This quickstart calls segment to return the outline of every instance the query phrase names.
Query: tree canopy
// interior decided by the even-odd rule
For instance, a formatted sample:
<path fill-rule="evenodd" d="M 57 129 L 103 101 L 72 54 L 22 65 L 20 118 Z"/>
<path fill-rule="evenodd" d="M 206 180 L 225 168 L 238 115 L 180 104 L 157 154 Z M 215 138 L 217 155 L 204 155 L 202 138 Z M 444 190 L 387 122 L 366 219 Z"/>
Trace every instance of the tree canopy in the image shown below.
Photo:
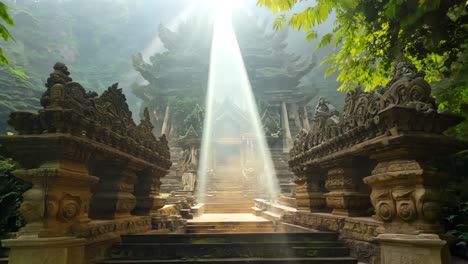
<path fill-rule="evenodd" d="M 369 90 L 384 85 L 389 81 L 391 64 L 398 56 L 406 56 L 421 70 L 426 71 L 426 79 L 436 87 L 435 95 L 439 103 L 439 109 L 468 115 L 467 62 L 468 17 L 467 13 L 468 1 L 464 0 L 322 0 L 310 1 L 310 5 L 304 4 L 308 0 L 258 0 L 258 5 L 267 7 L 278 15 L 274 23 L 275 30 L 287 25 L 295 29 L 305 31 L 309 40 L 320 38 L 317 48 L 334 45 L 336 50 L 328 55 L 323 62 L 328 64 L 327 76 L 337 71 L 337 81 L 342 82 L 339 90 L 348 90 L 360 85 Z M 333 29 L 328 33 L 320 36 L 315 29 L 319 24 L 333 20 Z M 292 8 L 301 10 L 292 13 Z M 462 129 L 458 132 L 462 133 L 467 129 Z"/>

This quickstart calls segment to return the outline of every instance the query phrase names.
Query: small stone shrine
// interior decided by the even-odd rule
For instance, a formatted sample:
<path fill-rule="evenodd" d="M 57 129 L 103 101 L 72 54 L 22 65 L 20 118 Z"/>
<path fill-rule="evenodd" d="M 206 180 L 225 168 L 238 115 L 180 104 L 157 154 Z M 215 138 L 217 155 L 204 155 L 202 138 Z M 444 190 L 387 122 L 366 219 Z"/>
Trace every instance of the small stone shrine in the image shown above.
<path fill-rule="evenodd" d="M 151 230 L 152 226 L 152 217 L 164 204 L 164 199 L 159 196 L 160 178 L 165 176 L 171 166 L 168 143 L 165 137 L 156 138 L 152 132 L 153 127 L 149 119 L 149 113 L 145 109 L 141 124 L 135 124 L 121 89 L 115 84 L 110 87 L 100 96 L 93 92 L 87 92 L 78 82 L 73 82 L 65 64 L 57 63 L 46 84 L 47 89 L 41 99 L 42 108 L 38 113 L 24 112 L 15 112 L 11 114 L 9 123 L 19 134 L 11 136 L 0 136 L 0 142 L 7 154 L 20 164 L 22 169 L 14 171 L 14 175 L 31 183 L 33 187 L 24 193 L 20 210 L 27 223 L 19 232 L 17 239 L 2 240 L 2 246 L 10 248 L 9 263 L 54 263 L 90 263 L 103 257 L 110 246 L 120 239 L 120 235 Z"/>
<path fill-rule="evenodd" d="M 367 263 L 451 263 L 440 222 L 441 204 L 441 188 L 447 179 L 445 173 L 433 169 L 429 162 L 467 148 L 468 144 L 442 134 L 446 129 L 463 121 L 461 117 L 437 112 L 435 101 L 431 94 L 431 87 L 424 79 L 424 73 L 417 71 L 416 67 L 406 58 L 400 58 L 393 65 L 392 80 L 384 87 L 380 87 L 370 92 L 365 92 L 359 87 L 347 94 L 342 118 L 338 118 L 338 112 L 324 100 L 320 100 L 314 117 L 315 121 L 310 131 L 303 130 L 297 135 L 290 153 L 289 165 L 295 175 L 297 212 L 284 215 L 284 221 L 321 230 L 337 231 L 351 249 L 354 256 Z"/>

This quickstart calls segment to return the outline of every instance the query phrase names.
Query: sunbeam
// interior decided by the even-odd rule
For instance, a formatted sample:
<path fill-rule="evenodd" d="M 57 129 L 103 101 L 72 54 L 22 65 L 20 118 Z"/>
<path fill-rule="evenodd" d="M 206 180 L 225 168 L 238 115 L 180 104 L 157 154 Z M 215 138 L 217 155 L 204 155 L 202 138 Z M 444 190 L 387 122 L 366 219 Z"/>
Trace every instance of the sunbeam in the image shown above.
<path fill-rule="evenodd" d="M 208 192 L 207 186 L 211 185 L 214 177 L 217 183 L 231 184 L 235 182 L 232 178 L 243 178 L 246 170 L 254 171 L 253 182 L 254 186 L 248 186 L 259 197 L 275 199 L 279 193 L 276 176 L 271 157 L 266 141 L 251 86 L 232 24 L 232 5 L 227 2 L 209 1 L 214 3 L 215 16 L 211 52 L 208 90 L 206 100 L 206 110 L 197 187 L 196 194 L 199 202 L 203 203 Z M 245 118 L 244 130 L 239 132 L 231 127 L 227 130 L 219 125 L 215 125 L 223 115 L 235 115 L 235 111 L 240 112 Z M 236 149 L 236 138 L 242 139 L 242 144 L 247 144 L 249 149 L 244 159 L 238 161 L 239 157 L 233 157 L 237 155 L 241 157 L 241 153 L 233 154 L 231 149 Z M 227 165 L 215 160 L 229 160 Z M 224 151 L 222 146 L 226 148 L 231 151 Z"/>

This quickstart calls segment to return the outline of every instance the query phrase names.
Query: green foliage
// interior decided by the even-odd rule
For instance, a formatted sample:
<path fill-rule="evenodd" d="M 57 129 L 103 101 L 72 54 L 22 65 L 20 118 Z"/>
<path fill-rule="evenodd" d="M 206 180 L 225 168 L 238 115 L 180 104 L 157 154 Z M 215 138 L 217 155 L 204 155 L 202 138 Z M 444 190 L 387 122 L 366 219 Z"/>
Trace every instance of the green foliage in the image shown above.
<path fill-rule="evenodd" d="M 323 62 L 329 66 L 326 75 L 337 72 L 337 81 L 342 82 L 339 90 L 348 90 L 360 85 L 369 90 L 381 85 L 385 85 L 389 80 L 391 63 L 397 56 L 404 55 L 411 59 L 418 68 L 426 71 L 426 79 L 431 83 L 440 82 L 435 93 L 441 105 L 440 110 L 449 111 L 460 114 L 467 114 L 466 105 L 468 101 L 466 95 L 468 89 L 466 81 L 468 45 L 465 43 L 468 36 L 467 12 L 468 2 L 464 0 L 443 1 L 437 0 L 316 0 L 314 5 L 309 6 L 294 14 L 287 13 L 298 3 L 306 1 L 290 0 L 258 0 L 258 5 L 266 6 L 279 16 L 274 22 L 274 28 L 279 29 L 287 24 L 293 28 L 305 31 L 309 40 L 320 37 L 313 29 L 327 20 L 333 20 L 333 31 L 322 36 L 317 48 L 332 44 L 337 48 L 337 52 L 329 54 Z M 459 137 L 466 138 L 468 124 L 466 122 L 451 132 Z"/>
<path fill-rule="evenodd" d="M 22 195 L 26 190 L 30 188 L 31 185 L 13 176 L 11 172 L 16 167 L 11 160 L 0 157 L 0 216 L 1 214 L 0 223 L 0 237 L 10 232 L 15 232 L 26 223 L 19 213 L 19 207 L 22 201 Z"/>
<path fill-rule="evenodd" d="M 192 97 L 170 96 L 166 98 L 167 104 L 168 105 L 173 109 L 172 113 L 175 120 L 184 120 L 194 109 L 198 102 L 197 98 Z"/>
<path fill-rule="evenodd" d="M 10 111 L 35 111 L 40 107 L 39 99 L 45 89 L 44 84 L 52 69 L 52 65 L 58 61 L 64 62 L 69 66 L 73 79 L 81 83 L 85 88 L 99 92 L 104 90 L 112 83 L 119 82 L 121 87 L 128 88 L 135 79 L 136 74 L 132 67 L 131 56 L 146 46 L 157 33 L 157 28 L 146 26 L 154 23 L 154 5 L 159 5 L 154 1 L 148 1 L 143 5 L 138 4 L 133 0 L 80 0 L 58 1 L 52 0 L 30 1 L 15 1 L 5 0 L 9 13 L 15 22 L 15 27 L 9 29 L 17 42 L 9 41 L 1 44 L 4 53 L 9 60 L 9 66 L 0 65 L 0 134 L 11 130 L 6 124 Z M 129 106 L 135 106 L 133 98 L 129 97 Z M 102 10 L 106 10 L 106 15 L 102 16 Z"/>
<path fill-rule="evenodd" d="M 443 197 L 444 199 L 442 208 L 443 222 L 447 235 L 451 236 L 453 241 L 452 241 L 450 249 L 452 254 L 465 259 L 468 259 L 468 178 L 465 173 L 468 169 L 468 151 L 464 151 L 453 156 L 450 162 L 441 163 L 437 167 L 445 171 L 448 171 L 450 176 L 450 180 L 444 190 Z"/>
<path fill-rule="evenodd" d="M 0 21 L 4 21 L 7 25 L 13 26 L 14 22 L 8 12 L 8 8 L 1 0 L 0 3 Z M 9 41 L 7 40 L 12 39 L 14 40 L 7 28 L 2 24 L 0 22 L 0 35 L 4 41 Z M 0 64 L 4 64 L 8 65 L 9 63 L 8 59 L 6 58 L 4 53 L 2 47 L 0 47 Z"/>

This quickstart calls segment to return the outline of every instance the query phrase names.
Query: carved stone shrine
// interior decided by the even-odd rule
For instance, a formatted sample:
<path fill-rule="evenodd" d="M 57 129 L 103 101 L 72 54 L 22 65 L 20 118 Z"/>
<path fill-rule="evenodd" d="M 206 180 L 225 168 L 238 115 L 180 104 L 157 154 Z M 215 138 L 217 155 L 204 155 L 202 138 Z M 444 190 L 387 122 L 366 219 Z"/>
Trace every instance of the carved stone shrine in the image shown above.
<path fill-rule="evenodd" d="M 147 231 L 151 229 L 151 218 L 164 204 L 164 199 L 159 196 L 160 178 L 166 175 L 171 165 L 168 143 L 164 136 L 157 138 L 153 135 L 148 111 L 144 111 L 144 115 L 140 124 L 135 124 L 121 89 L 115 83 L 99 96 L 93 92 L 87 92 L 78 82 L 73 82 L 65 64 L 56 63 L 46 85 L 47 89 L 41 99 L 42 109 L 36 113 L 26 112 L 13 112 L 8 122 L 17 131 L 17 135 L 0 137 L 0 142 L 5 149 L 7 154 L 20 164 L 21 169 L 14 171 L 14 175 L 33 184 L 32 188 L 24 193 L 20 210 L 28 224 L 19 231 L 17 239 L 3 240 L 2 245 L 11 249 L 9 263 L 39 263 L 86 263 L 90 263 L 104 255 L 108 247 L 120 239 L 121 234 Z"/>

